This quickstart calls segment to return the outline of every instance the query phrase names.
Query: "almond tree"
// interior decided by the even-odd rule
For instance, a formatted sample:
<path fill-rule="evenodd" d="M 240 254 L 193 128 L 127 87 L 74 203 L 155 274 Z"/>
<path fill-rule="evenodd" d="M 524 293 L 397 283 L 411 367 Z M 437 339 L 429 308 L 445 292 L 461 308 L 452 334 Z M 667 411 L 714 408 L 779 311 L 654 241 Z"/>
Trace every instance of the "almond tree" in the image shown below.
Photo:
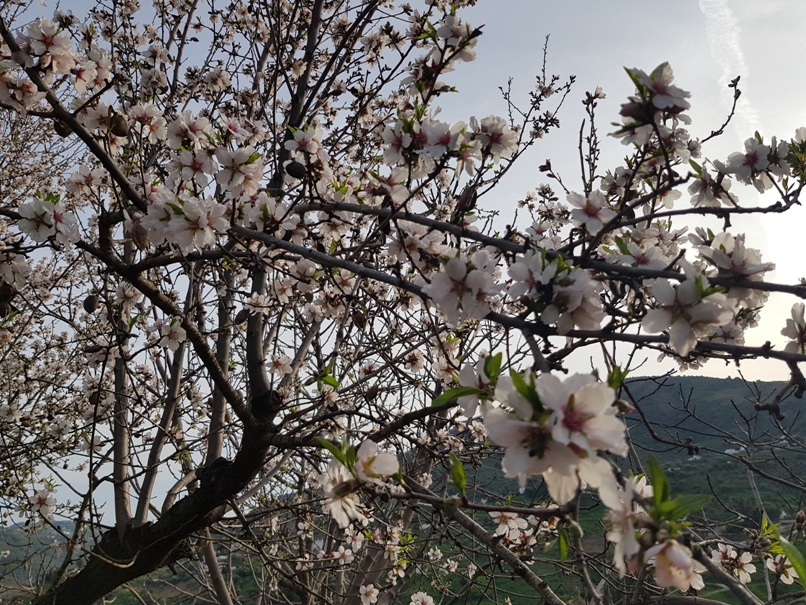
<path fill-rule="evenodd" d="M 558 546 L 557 566 L 577 574 L 579 593 L 593 602 L 685 597 L 711 580 L 725 585 L 744 604 L 761 602 L 745 585 L 756 557 L 771 600 L 804 569 L 796 551 L 766 519 L 750 543 L 729 545 L 712 527 L 689 524 L 688 516 L 705 505 L 702 497 L 673 497 L 660 464 L 623 461 L 630 449 L 623 419 L 635 349 L 654 349 L 690 368 L 712 359 L 776 358 L 789 366 L 793 381 L 765 408 L 776 415 L 787 395 L 803 393 L 804 307 L 797 303 L 782 333 L 792 341 L 784 350 L 745 341 L 770 291 L 803 297 L 804 287 L 764 281 L 772 266 L 743 234 L 730 233 L 731 215 L 788 211 L 797 205 L 806 169 L 806 137 L 800 130 L 792 140 L 754 138 L 724 162 L 701 159 L 701 142 L 687 133 L 688 93 L 674 85 L 671 67 L 626 70 L 636 87 L 615 130 L 629 154 L 615 171 L 600 169 L 595 113 L 601 90 L 584 95 L 591 126 L 581 148 L 583 175 L 574 191 L 545 163 L 547 179 L 501 230 L 492 199 L 510 166 L 559 123 L 557 115 L 574 82 L 541 72 L 527 101 L 504 94 L 505 117 L 468 115 L 461 123 L 438 118 L 439 96 L 455 93 L 448 73 L 473 58 L 481 29 L 464 22 L 461 9 L 472 2 L 430 2 L 420 9 L 390 1 L 319 0 L 238 2 L 100 3 L 86 16 L 64 12 L 31 21 L 17 2 L 0 2 L 0 104 L 3 123 L 30 125 L 38 143 L 26 152 L 3 147 L 25 185 L 3 188 L 0 268 L 2 381 L 2 511 L 4 522 L 56 529 L 64 539 L 57 563 L 25 581 L 8 573 L 5 586 L 39 604 L 91 603 L 150 571 L 182 565 L 217 602 L 428 603 L 461 598 L 476 589 L 500 603 L 502 568 L 551 605 L 569 598 L 532 566 L 538 544 Z M 579 526 L 580 500 L 586 492 L 606 506 L 610 553 L 587 551 Z M 502 453 L 495 470 L 536 497 L 526 501 L 471 485 L 469 470 Z M 225 551 L 251 566 L 258 594 L 240 594 L 218 560 Z M 734 181 L 778 196 L 770 206 L 744 207 Z M 686 217 L 717 218 L 712 229 L 685 230 Z M 578 359 L 590 359 L 598 373 L 567 374 Z M 82 155 L 76 166 L 59 162 L 66 144 Z M 774 476 L 803 494 L 802 478 Z M 782 436 L 797 450 L 797 435 L 779 424 Z"/>

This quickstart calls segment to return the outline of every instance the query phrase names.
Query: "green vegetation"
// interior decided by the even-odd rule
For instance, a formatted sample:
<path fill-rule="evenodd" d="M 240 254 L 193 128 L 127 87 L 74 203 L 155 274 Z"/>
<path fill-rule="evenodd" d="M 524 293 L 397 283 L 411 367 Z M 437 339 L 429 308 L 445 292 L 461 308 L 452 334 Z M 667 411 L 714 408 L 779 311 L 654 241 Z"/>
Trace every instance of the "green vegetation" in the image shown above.
<path fill-rule="evenodd" d="M 623 465 L 623 471 L 642 472 L 651 454 L 658 460 L 671 485 L 672 494 L 711 494 L 711 501 L 702 512 L 693 514 L 694 523 L 717 525 L 730 535 L 732 523 L 743 515 L 761 523 L 759 498 L 772 522 L 780 521 L 784 536 L 796 511 L 803 506 L 803 493 L 785 485 L 791 469 L 806 468 L 806 461 L 788 446 L 788 440 L 805 438 L 804 427 L 789 420 L 796 419 L 798 402 L 782 402 L 783 421 L 754 406 L 765 402 L 784 385 L 780 383 L 761 383 L 749 388 L 743 381 L 699 378 L 669 378 L 663 388 L 646 378 L 627 381 L 627 390 L 639 408 L 625 416 L 635 452 Z M 520 491 L 516 480 L 502 477 L 499 458 L 488 458 L 475 467 L 471 459 L 442 470 L 441 486 L 454 495 L 460 486 L 470 501 L 534 506 L 546 502 L 547 496 L 539 478 L 528 483 L 525 490 Z M 0 562 L 0 576 L 9 587 L 12 577 L 21 583 L 42 582 L 60 564 L 63 554 L 52 546 L 63 539 L 48 526 L 31 535 L 22 528 L 10 527 L 0 535 L 0 550 L 10 551 Z M 492 586 L 483 579 L 470 585 L 463 570 L 443 575 L 445 583 L 458 598 L 457 603 L 480 603 L 493 594 L 510 597 L 513 605 L 533 603 L 534 595 L 525 590 L 521 580 L 485 556 L 474 561 L 485 573 L 494 568 L 498 576 Z M 133 586 L 148 604 L 208 602 L 189 596 L 199 589 L 191 573 L 196 561 L 172 571 L 166 569 L 136 581 Z M 556 540 L 535 548 L 533 569 L 570 602 L 581 594 L 581 582 L 569 563 L 563 572 L 545 561 L 557 561 L 560 557 Z M 578 521 L 583 531 L 583 545 L 591 552 L 605 548 L 603 509 L 593 497 L 584 496 L 579 504 Z M 258 589 L 250 562 L 237 553 L 226 563 L 234 592 L 245 602 L 257 601 Z M 435 534 L 443 538 L 427 548 L 438 547 L 446 559 L 472 546 L 465 535 L 440 527 Z M 408 603 L 408 596 L 420 589 L 428 591 L 430 575 L 413 574 L 396 602 Z M 702 596 L 732 603 L 732 596 L 720 585 L 707 584 Z M 117 605 L 142 605 L 140 601 L 124 586 L 114 593 Z M 488 513 L 476 511 L 473 518 L 493 532 L 496 526 Z M 762 599 L 766 598 L 759 561 L 753 587 Z M 749 469 L 757 464 L 769 477 L 749 476 Z M 644 420 L 651 424 L 660 442 L 651 435 Z M 6 590 L 0 594 L 4 602 L 15 592 Z M 739 543 L 747 538 L 737 530 L 734 537 Z M 751 480 L 757 486 L 758 497 L 751 488 Z"/>

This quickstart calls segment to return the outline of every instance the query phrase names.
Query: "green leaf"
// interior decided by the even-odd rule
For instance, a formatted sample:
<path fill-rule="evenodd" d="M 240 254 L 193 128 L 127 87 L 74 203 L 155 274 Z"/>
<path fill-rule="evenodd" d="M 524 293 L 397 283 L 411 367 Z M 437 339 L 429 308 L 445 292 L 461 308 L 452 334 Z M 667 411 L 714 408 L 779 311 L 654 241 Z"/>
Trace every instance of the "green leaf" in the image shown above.
<path fill-rule="evenodd" d="M 434 407 L 438 407 L 453 401 L 461 397 L 469 395 L 477 395 L 483 392 L 480 388 L 476 387 L 462 386 L 449 389 L 433 399 L 431 405 Z"/>
<path fill-rule="evenodd" d="M 534 376 L 530 374 L 530 383 L 527 383 L 522 374 L 514 369 L 510 371 L 510 377 L 517 392 L 529 402 L 533 410 L 533 417 L 537 418 L 545 411 L 534 384 Z"/>
<path fill-rule="evenodd" d="M 668 62 L 663 62 L 654 69 L 650 74 L 650 78 L 653 82 L 657 82 L 662 80 L 665 71 L 668 67 Z"/>
<path fill-rule="evenodd" d="M 319 380 L 323 383 L 336 389 L 340 387 L 340 383 L 336 378 L 329 374 L 324 375 L 319 377 Z"/>
<path fill-rule="evenodd" d="M 320 444 L 320 445 L 326 449 L 340 462 L 345 466 L 348 466 L 346 456 L 344 451 L 340 448 L 334 444 L 325 439 L 320 437 L 316 437 L 316 439 Z"/>
<path fill-rule="evenodd" d="M 712 499 L 711 495 L 703 494 L 696 495 L 681 495 L 674 499 L 675 506 L 672 512 L 674 516 L 673 520 L 679 520 L 684 518 L 694 512 L 701 511 Z"/>
<path fill-rule="evenodd" d="M 558 533 L 558 547 L 560 559 L 561 561 L 565 561 L 567 558 L 569 547 L 569 539 L 567 534 L 567 530 L 563 528 Z"/>
<path fill-rule="evenodd" d="M 453 454 L 450 455 L 451 471 L 451 478 L 452 482 L 462 495 L 464 495 L 467 483 L 466 475 L 462 462 Z"/>
<path fill-rule="evenodd" d="M 645 87 L 640 81 L 636 73 L 631 69 L 625 67 L 625 70 L 628 75 L 638 90 L 643 90 Z"/>
<path fill-rule="evenodd" d="M 631 254 L 623 238 L 616 236 L 615 235 L 614 240 L 621 254 L 627 255 Z"/>
<path fill-rule="evenodd" d="M 510 376 L 512 380 L 513 385 L 518 393 L 529 401 L 531 393 L 535 389 L 531 389 L 524 379 L 521 373 L 513 369 L 514 370 L 510 370 Z"/>
<path fill-rule="evenodd" d="M 621 387 L 624 380 L 630 372 L 629 370 L 622 370 L 620 366 L 615 366 L 611 371 L 608 376 L 607 383 L 610 388 L 617 390 Z"/>
<path fill-rule="evenodd" d="M 502 353 L 498 352 L 496 355 L 488 356 L 485 361 L 484 368 L 484 373 L 490 382 L 494 384 L 499 376 L 502 363 Z"/>
<path fill-rule="evenodd" d="M 689 163 L 693 169 L 696 176 L 701 177 L 702 175 L 702 166 L 693 160 L 690 160 Z"/>
<path fill-rule="evenodd" d="M 648 463 L 648 476 L 653 489 L 653 502 L 656 507 L 660 507 L 665 502 L 670 500 L 670 487 L 668 481 L 662 468 L 655 457 L 650 455 Z"/>
<path fill-rule="evenodd" d="M 771 524 L 766 514 L 762 518 L 761 531 L 761 535 L 768 536 L 777 537 L 779 534 L 780 523 L 776 524 Z"/>
<path fill-rule="evenodd" d="M 185 215 L 183 211 L 182 206 L 179 205 L 171 202 L 166 202 L 165 206 L 167 206 L 172 210 L 175 215 L 180 215 L 178 216 Z"/>
<path fill-rule="evenodd" d="M 346 466 L 349 468 L 355 468 L 357 461 L 357 454 L 356 450 L 354 446 L 351 446 L 346 449 L 345 456 Z"/>
<path fill-rule="evenodd" d="M 784 552 L 798 576 L 798 582 L 804 587 L 806 587 L 806 560 L 798 548 L 783 537 L 779 537 L 780 544 Z"/>

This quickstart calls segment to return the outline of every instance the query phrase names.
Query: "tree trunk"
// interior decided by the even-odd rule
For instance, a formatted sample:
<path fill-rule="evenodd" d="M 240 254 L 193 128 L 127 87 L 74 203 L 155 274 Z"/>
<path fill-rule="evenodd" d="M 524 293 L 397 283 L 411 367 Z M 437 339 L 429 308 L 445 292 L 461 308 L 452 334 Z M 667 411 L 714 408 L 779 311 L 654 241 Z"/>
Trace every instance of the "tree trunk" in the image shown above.
<path fill-rule="evenodd" d="M 104 533 L 100 542 L 93 550 L 86 565 L 81 571 L 32 601 L 30 605 L 90 605 L 123 584 L 193 554 L 189 540 L 193 534 L 210 526 L 222 517 L 227 507 L 227 501 L 243 489 L 262 467 L 267 449 L 252 429 L 245 432 L 243 444 L 234 461 L 219 458 L 208 467 L 199 471 L 200 485 L 196 491 L 179 500 L 156 522 L 137 527 L 129 526 L 118 537 L 118 530 L 113 528 Z"/>

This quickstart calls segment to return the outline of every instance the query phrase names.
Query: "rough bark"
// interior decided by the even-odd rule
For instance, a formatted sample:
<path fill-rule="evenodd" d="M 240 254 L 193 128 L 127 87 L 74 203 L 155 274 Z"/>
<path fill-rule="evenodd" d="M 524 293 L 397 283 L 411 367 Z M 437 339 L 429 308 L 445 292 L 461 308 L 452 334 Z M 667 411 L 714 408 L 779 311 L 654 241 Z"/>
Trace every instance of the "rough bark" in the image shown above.
<path fill-rule="evenodd" d="M 118 537 L 118 530 L 114 528 L 107 531 L 93 551 L 85 567 L 79 572 L 48 592 L 32 601 L 30 605 L 90 605 L 124 583 L 132 580 L 192 554 L 189 538 L 219 520 L 227 509 L 227 501 L 237 495 L 249 482 L 263 465 L 266 453 L 265 439 L 261 439 L 252 431 L 246 431 L 240 451 L 232 462 L 221 457 L 200 473 L 201 477 L 199 489 L 174 503 L 158 521 L 137 527 L 129 526 Z"/>

